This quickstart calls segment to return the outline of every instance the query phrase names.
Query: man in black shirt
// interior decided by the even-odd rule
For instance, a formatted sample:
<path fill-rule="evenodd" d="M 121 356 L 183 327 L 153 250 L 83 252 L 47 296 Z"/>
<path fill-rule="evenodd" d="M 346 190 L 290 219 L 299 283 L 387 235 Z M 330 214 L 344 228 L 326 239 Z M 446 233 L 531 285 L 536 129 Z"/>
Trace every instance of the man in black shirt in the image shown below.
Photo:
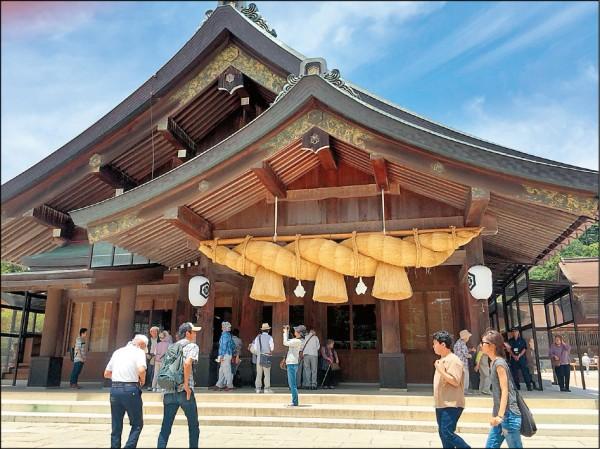
<path fill-rule="evenodd" d="M 519 328 L 515 327 L 511 329 L 513 337 L 508 340 L 508 342 L 511 348 L 510 361 L 510 366 L 513 378 L 516 388 L 520 390 L 519 374 L 518 372 L 519 368 L 522 372 L 528 391 L 532 391 L 532 383 L 531 378 L 527 364 L 526 354 L 527 350 L 527 345 L 525 340 L 520 335 Z"/>

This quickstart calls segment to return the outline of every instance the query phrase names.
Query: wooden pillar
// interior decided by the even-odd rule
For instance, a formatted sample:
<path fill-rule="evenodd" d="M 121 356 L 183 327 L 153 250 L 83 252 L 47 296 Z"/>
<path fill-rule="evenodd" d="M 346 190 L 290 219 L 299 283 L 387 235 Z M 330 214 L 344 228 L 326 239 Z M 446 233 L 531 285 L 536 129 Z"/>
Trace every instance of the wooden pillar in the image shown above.
<path fill-rule="evenodd" d="M 460 318 L 461 329 L 468 329 L 472 334 L 470 344 L 475 345 L 479 340 L 483 331 L 488 327 L 489 323 L 488 305 L 486 300 L 477 300 L 471 296 L 468 286 L 467 274 L 468 270 L 472 265 L 484 264 L 482 237 L 477 237 L 470 242 L 465 246 L 466 254 L 465 261 L 459 273 L 459 286 L 458 291 L 461 309 Z"/>
<path fill-rule="evenodd" d="M 241 293 L 241 309 L 240 332 L 240 337 L 243 343 L 243 354 L 247 356 L 250 354 L 247 348 L 248 344 L 254 339 L 259 332 L 260 325 L 259 320 L 259 316 L 261 308 L 261 303 L 249 297 L 251 287 L 250 283 L 246 281 L 242 292 Z M 268 324 L 272 326 L 272 322 Z"/>
<path fill-rule="evenodd" d="M 273 303 L 273 313 L 272 334 L 274 342 L 273 363 L 273 367 L 271 371 L 271 386 L 283 386 L 287 385 L 287 372 L 278 368 L 278 366 L 281 359 L 286 357 L 288 348 L 283 345 L 283 325 L 289 324 L 289 302 L 287 300 L 283 302 Z"/>
<path fill-rule="evenodd" d="M 172 327 L 175 333 L 176 333 L 180 325 L 185 322 L 191 321 L 195 321 L 195 317 L 192 316 L 192 307 L 189 298 L 188 291 L 189 281 L 191 277 L 186 268 L 184 268 L 179 270 L 178 290 L 178 294 L 172 318 Z M 211 289 L 214 288 L 211 284 Z"/>
<path fill-rule="evenodd" d="M 135 313 L 135 306 L 137 290 L 137 285 L 121 287 L 120 291 L 119 306 L 119 310 L 117 324 L 116 347 L 123 347 L 132 337 L 133 326 Z"/>
<path fill-rule="evenodd" d="M 401 352 L 400 327 L 398 318 L 399 316 L 399 301 L 381 300 L 379 302 L 380 307 L 381 319 L 382 347 L 382 353 L 387 353 L 392 354 Z"/>
<path fill-rule="evenodd" d="M 52 357 L 56 355 L 58 336 L 59 330 L 62 325 L 64 327 L 65 316 L 61 314 L 61 303 L 63 295 L 63 289 L 48 289 L 45 311 L 45 315 L 40 348 L 40 356 L 44 357 L 47 356 Z"/>
<path fill-rule="evenodd" d="M 273 303 L 273 314 L 272 333 L 274 341 L 275 350 L 274 351 L 275 354 L 287 353 L 287 347 L 283 347 L 283 336 L 282 329 L 284 324 L 289 324 L 289 302 L 287 301 L 281 302 Z"/>
<path fill-rule="evenodd" d="M 381 326 L 381 352 L 379 355 L 379 366 L 380 388 L 406 388 L 406 371 L 405 358 L 401 351 L 400 327 L 399 316 L 399 302 L 388 300 L 378 300 Z"/>
<path fill-rule="evenodd" d="M 197 334 L 197 344 L 199 345 L 200 353 L 199 360 L 194 369 L 194 378 L 197 386 L 205 387 L 214 384 L 215 371 L 216 365 L 212 359 L 214 313 L 216 286 L 214 272 L 212 263 L 203 255 L 200 262 L 200 270 L 204 276 L 208 278 L 210 283 L 209 297 L 205 305 L 197 309 L 197 314 L 192 321 L 203 329 Z M 186 299 L 189 304 L 186 292 Z"/>

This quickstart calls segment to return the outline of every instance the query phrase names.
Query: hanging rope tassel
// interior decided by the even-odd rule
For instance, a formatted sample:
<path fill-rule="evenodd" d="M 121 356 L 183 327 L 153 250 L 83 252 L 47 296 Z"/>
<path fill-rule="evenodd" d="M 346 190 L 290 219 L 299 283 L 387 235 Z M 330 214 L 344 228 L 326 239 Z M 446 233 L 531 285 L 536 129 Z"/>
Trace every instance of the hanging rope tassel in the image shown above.
<path fill-rule="evenodd" d="M 217 260 L 217 250 L 219 237 L 215 237 L 212 242 L 212 256 L 213 262 L 216 262 Z"/>
<path fill-rule="evenodd" d="M 353 256 L 354 260 L 354 278 L 358 277 L 359 269 L 359 259 L 358 246 L 356 240 L 357 231 L 353 231 L 352 234 Z M 367 286 L 363 281 L 362 277 L 359 277 L 359 281 L 357 285 L 355 290 L 358 295 L 365 294 L 367 290 Z"/>
<path fill-rule="evenodd" d="M 277 240 L 277 234 L 278 214 L 278 198 L 279 197 L 275 196 L 275 201 L 274 220 L 274 229 L 273 242 L 276 242 Z"/>
<path fill-rule="evenodd" d="M 300 278 L 301 266 L 301 260 L 299 244 L 299 240 L 301 236 L 300 234 L 296 234 L 294 244 L 295 262 L 295 277 L 298 281 L 297 287 L 295 288 L 294 293 L 297 297 L 304 297 L 306 293 L 305 289 L 302 285 Z"/>

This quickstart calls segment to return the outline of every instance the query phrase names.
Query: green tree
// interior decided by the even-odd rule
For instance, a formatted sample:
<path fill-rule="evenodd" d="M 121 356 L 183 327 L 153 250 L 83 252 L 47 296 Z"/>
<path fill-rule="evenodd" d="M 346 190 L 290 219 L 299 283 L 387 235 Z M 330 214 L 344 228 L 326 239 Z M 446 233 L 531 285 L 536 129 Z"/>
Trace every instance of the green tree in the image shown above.
<path fill-rule="evenodd" d="M 5 261 L 1 261 L 1 272 L 2 274 L 6 273 L 10 273 L 26 271 L 26 267 L 10 262 Z"/>
<path fill-rule="evenodd" d="M 587 258 L 599 256 L 599 243 L 598 239 L 599 233 L 598 228 L 598 224 L 594 224 L 581 236 L 574 240 L 567 246 L 551 257 L 543 264 L 535 267 L 530 270 L 529 275 L 531 280 L 558 280 L 559 267 L 558 266 L 561 257 L 566 258 Z"/>

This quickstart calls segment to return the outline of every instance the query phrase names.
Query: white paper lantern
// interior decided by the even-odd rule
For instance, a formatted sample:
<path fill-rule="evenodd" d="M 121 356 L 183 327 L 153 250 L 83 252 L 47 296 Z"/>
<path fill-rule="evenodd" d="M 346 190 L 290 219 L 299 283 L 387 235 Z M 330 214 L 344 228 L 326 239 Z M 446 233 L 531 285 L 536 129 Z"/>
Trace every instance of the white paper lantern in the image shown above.
<path fill-rule="evenodd" d="M 470 293 L 475 299 L 487 299 L 491 296 L 493 291 L 492 272 L 488 267 L 481 265 L 476 265 L 469 268 L 467 275 L 468 285 Z"/>
<path fill-rule="evenodd" d="M 189 283 L 188 294 L 190 302 L 194 307 L 202 307 L 207 303 L 209 296 L 210 285 L 210 281 L 206 277 L 202 276 L 195 276 L 190 279 Z"/>

